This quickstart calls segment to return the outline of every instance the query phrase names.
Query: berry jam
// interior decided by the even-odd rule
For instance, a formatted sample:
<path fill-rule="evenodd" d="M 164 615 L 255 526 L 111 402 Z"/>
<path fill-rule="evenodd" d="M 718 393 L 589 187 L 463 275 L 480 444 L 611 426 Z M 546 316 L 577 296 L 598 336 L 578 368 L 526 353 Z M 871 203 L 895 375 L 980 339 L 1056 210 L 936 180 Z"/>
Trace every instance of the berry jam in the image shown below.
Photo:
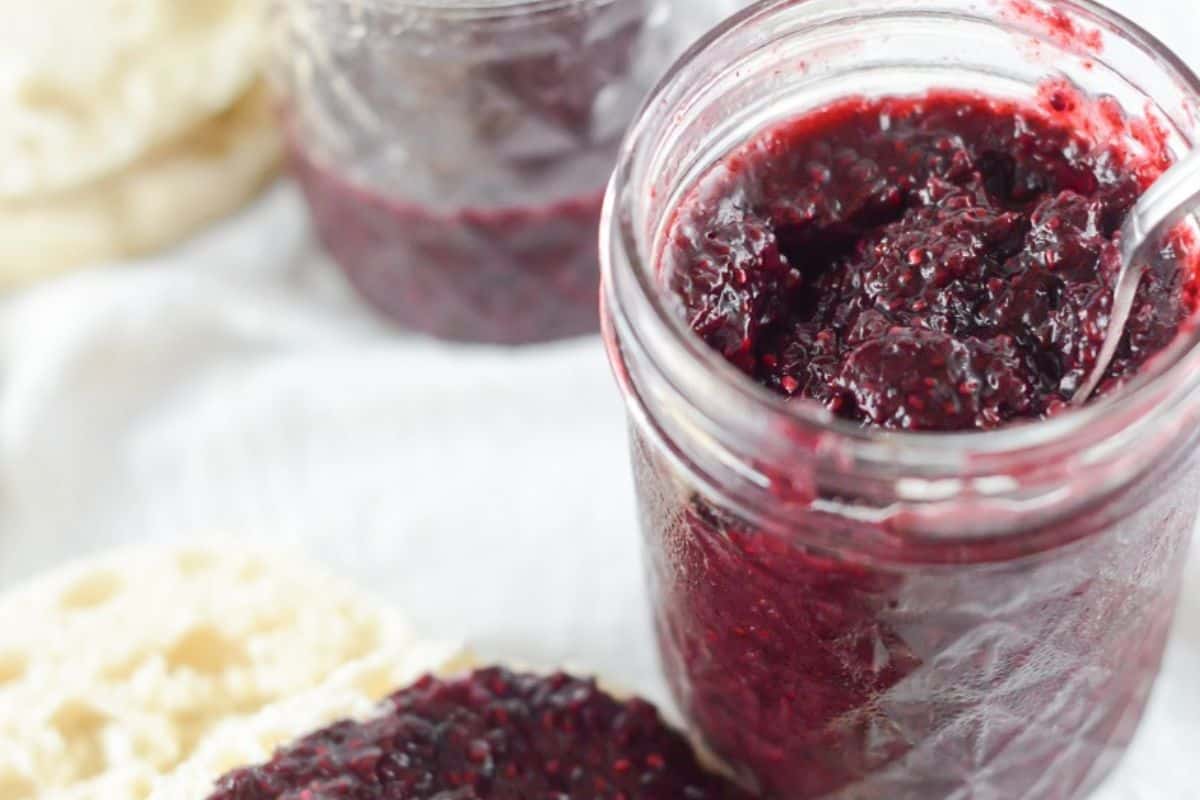
<path fill-rule="evenodd" d="M 664 665 L 679 704 L 710 746 L 770 797 L 786 800 L 939 800 L 964 797 L 1078 800 L 1098 784 L 1130 741 L 1159 666 L 1177 594 L 1180 562 L 1196 521 L 1196 474 L 1174 458 L 1132 481 L 1118 498 L 1020 540 L 1074 542 L 1049 554 L 987 539 L 952 551 L 944 570 L 923 565 L 886 521 L 818 509 L 780 485 L 779 514 L 787 516 L 787 536 L 744 517 L 705 492 L 654 441 L 634 436 L 635 473 Z M 662 278 L 694 332 L 752 379 L 792 402 L 813 402 L 860 426 L 921 432 L 980 431 L 1044 418 L 1062 410 L 1098 354 L 1118 265 L 1117 231 L 1126 213 L 1169 161 L 1147 136 L 1117 146 L 1074 122 L 1076 99 L 1050 91 L 1042 108 L 947 91 L 909 99 L 849 99 L 767 130 L 719 161 L 680 202 L 659 259 Z M 1173 234 L 1150 261 L 1124 341 L 1102 388 L 1110 392 L 1175 337 L 1192 308 L 1193 248 L 1184 234 Z M 831 538 L 846 542 L 887 540 L 896 551 L 878 562 L 808 546 Z"/>
<path fill-rule="evenodd" d="M 1013 559 L 1010 552 L 980 547 L 945 569 L 862 563 L 800 543 L 832 532 L 851 540 L 870 533 L 831 515 L 797 511 L 793 528 L 797 542 L 724 510 L 681 481 L 670 463 L 645 440 L 634 438 L 634 462 L 663 667 L 681 708 L 708 747 L 774 800 L 954 800 L 971 797 L 1034 800 L 1082 800 L 1104 779 L 1131 741 L 1161 663 L 1179 590 L 1180 570 L 1196 520 L 1197 474 L 1166 464 L 1133 488 L 1123 503 L 1139 509 L 1116 523 L 1082 516 L 1065 527 L 1030 534 L 1085 537 L 1065 552 Z"/>
<path fill-rule="evenodd" d="M 695 332 L 753 378 L 784 396 L 815 400 L 846 419 L 883 428 L 933 431 L 991 429 L 1019 420 L 1045 417 L 1061 409 L 1083 381 L 1101 349 L 1120 257 L 1115 233 L 1145 185 L 1148 171 L 1131 167 L 1123 151 L 1095 145 L 1037 111 L 965 94 L 943 93 L 918 99 L 848 100 L 766 132 L 722 162 L 683 205 L 663 259 L 664 271 Z M 1184 298 L 1190 282 L 1176 241 L 1151 261 L 1120 352 L 1108 372 L 1105 389 L 1128 377 L 1173 339 L 1188 311 Z"/>
<path fill-rule="evenodd" d="M 597 233 L 602 199 L 600 193 L 538 209 L 463 210 L 442 214 L 346 183 L 341 177 L 295 153 L 292 167 L 302 186 L 321 242 L 345 272 L 350 282 L 370 304 L 405 328 L 449 340 L 516 345 L 556 340 L 590 333 L 598 329 L 597 293 L 598 287 Z"/>
<path fill-rule="evenodd" d="M 285 33 L 278 52 L 287 92 L 284 114 L 294 169 L 309 205 L 318 238 L 366 301 L 401 326 L 444 339 L 510 345 L 550 341 L 598 331 L 598 231 L 603 192 L 626 127 L 673 46 L 666 0 L 572 0 L 568 2 L 440 3 L 334 3 L 302 0 L 281 11 Z"/>
<path fill-rule="evenodd" d="M 652 706 L 641 700 L 618 701 L 597 688 L 596 683 L 558 674 L 547 677 L 516 674 L 492 667 L 451 682 L 428 677 L 389 698 L 378 717 L 366 722 L 340 722 L 280 750 L 269 763 L 237 771 L 221 779 L 210 800 L 274 800 L 278 798 L 374 800 L 714 800 L 747 796 L 722 778 L 702 770 L 684 737 L 665 726 Z"/>

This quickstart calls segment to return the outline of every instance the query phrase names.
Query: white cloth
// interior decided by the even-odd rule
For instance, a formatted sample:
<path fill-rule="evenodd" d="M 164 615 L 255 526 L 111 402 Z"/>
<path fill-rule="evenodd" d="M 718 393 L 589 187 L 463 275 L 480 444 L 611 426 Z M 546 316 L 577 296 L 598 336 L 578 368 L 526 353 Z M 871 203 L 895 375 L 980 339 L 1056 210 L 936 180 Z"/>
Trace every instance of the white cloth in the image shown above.
<path fill-rule="evenodd" d="M 139 264 L 86 270 L 0 300 L 0 588 L 41 568 L 118 543 L 220 532 L 295 542 L 399 604 L 428 632 L 468 640 L 484 656 L 538 664 L 575 664 L 664 701 L 648 623 L 621 402 L 596 339 L 512 352 L 446 346 L 396 335 L 371 318 L 312 247 L 300 202 L 292 187 L 282 184 L 246 213 L 166 256 Z M 1196 742 L 1200 740 L 1200 568 L 1199 554 L 1192 559 L 1181 617 L 1150 715 L 1128 760 L 1097 800 L 1196 800 Z M 1200 59 L 1200 26 L 1190 0 L 1142 2 L 1138 18 Z"/>

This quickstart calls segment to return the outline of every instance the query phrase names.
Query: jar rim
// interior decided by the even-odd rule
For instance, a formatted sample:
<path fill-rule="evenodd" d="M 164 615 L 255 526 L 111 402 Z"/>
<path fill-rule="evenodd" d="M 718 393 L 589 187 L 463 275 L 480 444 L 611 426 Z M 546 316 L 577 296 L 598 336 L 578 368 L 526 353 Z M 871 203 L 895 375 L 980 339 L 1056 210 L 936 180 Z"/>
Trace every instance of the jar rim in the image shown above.
<path fill-rule="evenodd" d="M 1200 309 L 1194 314 L 1174 341 L 1145 370 L 1117 390 L 1080 409 L 1073 409 L 1046 419 L 1014 424 L 991 431 L 915 432 L 868 428 L 840 418 L 815 402 L 787 400 L 752 381 L 693 333 L 671 308 L 651 269 L 633 268 L 637 293 L 650 304 L 655 332 L 676 353 L 675 364 L 691 371 L 696 379 L 702 371 L 714 377 L 730 403 L 749 413 L 765 414 L 793 428 L 809 430 L 875 452 L 876 458 L 898 465 L 950 464 L 1017 454 L 1074 441 L 1105 427 L 1099 423 L 1117 418 L 1131 424 L 1168 395 L 1174 399 L 1200 389 Z M 639 259 L 638 237 L 630 228 L 619 187 L 627 184 L 641 143 L 648 134 L 646 116 L 674 87 L 684 69 L 713 45 L 742 28 L 778 12 L 816 4 L 821 0 L 762 0 L 732 16 L 702 37 L 672 66 L 647 99 L 623 145 L 606 200 L 602 225 L 601 246 L 606 292 L 613 292 L 618 278 L 612 272 L 614 246 Z M 1179 85 L 1200 101 L 1200 76 L 1163 42 L 1127 17 L 1092 0 L 1042 0 L 1049 8 L 1073 13 L 1104 26 L 1155 58 Z M 895 13 L 919 11 L 923 0 L 882 0 Z M 612 313 L 616 298 L 606 298 L 608 313 Z M 1199 129 L 1193 145 L 1200 146 Z M 963 14 L 973 11 L 963 3 Z M 1171 385 L 1175 379 L 1187 385 Z"/>
<path fill-rule="evenodd" d="M 459 16 L 471 19 L 498 19 L 511 18 L 522 15 L 556 11 L 575 6 L 589 6 L 598 7 L 613 4 L 621 0 L 381 0 L 420 11 L 442 12 L 452 16 Z"/>

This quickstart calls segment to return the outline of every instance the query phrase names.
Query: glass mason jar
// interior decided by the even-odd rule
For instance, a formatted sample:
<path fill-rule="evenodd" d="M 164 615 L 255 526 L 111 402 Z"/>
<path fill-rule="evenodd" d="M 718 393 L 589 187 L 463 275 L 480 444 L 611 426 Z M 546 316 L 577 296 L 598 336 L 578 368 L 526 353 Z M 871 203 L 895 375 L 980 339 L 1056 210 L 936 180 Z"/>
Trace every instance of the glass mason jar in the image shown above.
<path fill-rule="evenodd" d="M 673 37 L 669 0 L 281 0 L 273 5 L 273 64 L 296 174 L 307 198 L 319 239 L 367 301 L 405 327 L 447 339 L 508 344 L 553 340 L 598 330 L 596 301 L 599 279 L 596 238 L 603 192 L 620 140 L 643 97 L 669 62 Z"/>
<path fill-rule="evenodd" d="M 1129 386 L 1077 412 L 984 434 L 885 433 L 840 421 L 816 404 L 787 402 L 748 380 L 681 322 L 656 273 L 656 255 L 678 199 L 719 157 L 765 127 L 849 95 L 906 95 L 952 87 L 1034 102 L 1050 77 L 1127 111 L 1131 136 L 1153 129 L 1176 158 L 1200 136 L 1200 81 L 1156 40 L 1126 20 L 1086 0 L 1045 4 L 922 0 L 774 0 L 757 5 L 720 26 L 677 64 L 649 101 L 628 139 L 611 186 L 601 234 L 605 339 L 631 418 L 634 472 L 662 661 L 678 703 L 708 747 L 769 796 L 791 799 L 926 800 L 964 797 L 1060 800 L 1083 797 L 1109 772 L 1131 738 L 1161 662 L 1200 501 L 1200 332 L 1192 325 Z"/>

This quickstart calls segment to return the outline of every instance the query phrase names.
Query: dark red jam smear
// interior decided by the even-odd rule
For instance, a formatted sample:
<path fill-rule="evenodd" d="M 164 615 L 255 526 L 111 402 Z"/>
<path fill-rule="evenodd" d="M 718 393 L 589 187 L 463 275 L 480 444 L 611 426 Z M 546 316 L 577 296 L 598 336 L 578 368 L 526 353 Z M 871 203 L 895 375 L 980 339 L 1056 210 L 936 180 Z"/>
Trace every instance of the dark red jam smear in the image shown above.
<path fill-rule="evenodd" d="M 1075 19 L 1060 8 L 1048 8 L 1037 5 L 1031 0 L 1011 0 L 1006 9 L 1009 15 L 1033 22 L 1049 37 L 1063 47 L 1098 54 L 1104 49 L 1103 35 L 1100 30 L 1084 28 Z"/>
<path fill-rule="evenodd" d="M 1071 123 L 1079 104 L 1059 91 L 1048 94 L 1044 108 L 945 90 L 916 98 L 848 99 L 764 132 L 717 164 L 681 205 L 663 256 L 663 273 L 695 332 L 753 379 L 787 397 L 813 399 L 845 419 L 882 428 L 932 431 L 993 429 L 1017 420 L 1043 418 L 1063 408 L 1098 356 L 1111 307 L 1111 289 L 1120 266 L 1116 235 L 1131 206 L 1162 168 L 1162 153 L 1135 155 L 1123 144 L 1093 141 Z M 1182 239 L 1175 235 L 1151 258 L 1127 332 L 1102 390 L 1128 378 L 1174 338 L 1189 311 L 1189 278 Z"/>
<path fill-rule="evenodd" d="M 593 681 L 557 674 L 546 677 L 488 668 L 460 680 L 446 681 L 428 677 L 389 698 L 381 715 L 367 722 L 340 722 L 279 751 L 269 763 L 237 771 L 221 779 L 210 800 L 276 800 L 280 798 L 378 800 L 706 800 L 746 797 L 738 788 L 702 769 L 685 739 L 663 723 L 654 707 L 642 700 L 619 701 L 600 690 Z"/>

